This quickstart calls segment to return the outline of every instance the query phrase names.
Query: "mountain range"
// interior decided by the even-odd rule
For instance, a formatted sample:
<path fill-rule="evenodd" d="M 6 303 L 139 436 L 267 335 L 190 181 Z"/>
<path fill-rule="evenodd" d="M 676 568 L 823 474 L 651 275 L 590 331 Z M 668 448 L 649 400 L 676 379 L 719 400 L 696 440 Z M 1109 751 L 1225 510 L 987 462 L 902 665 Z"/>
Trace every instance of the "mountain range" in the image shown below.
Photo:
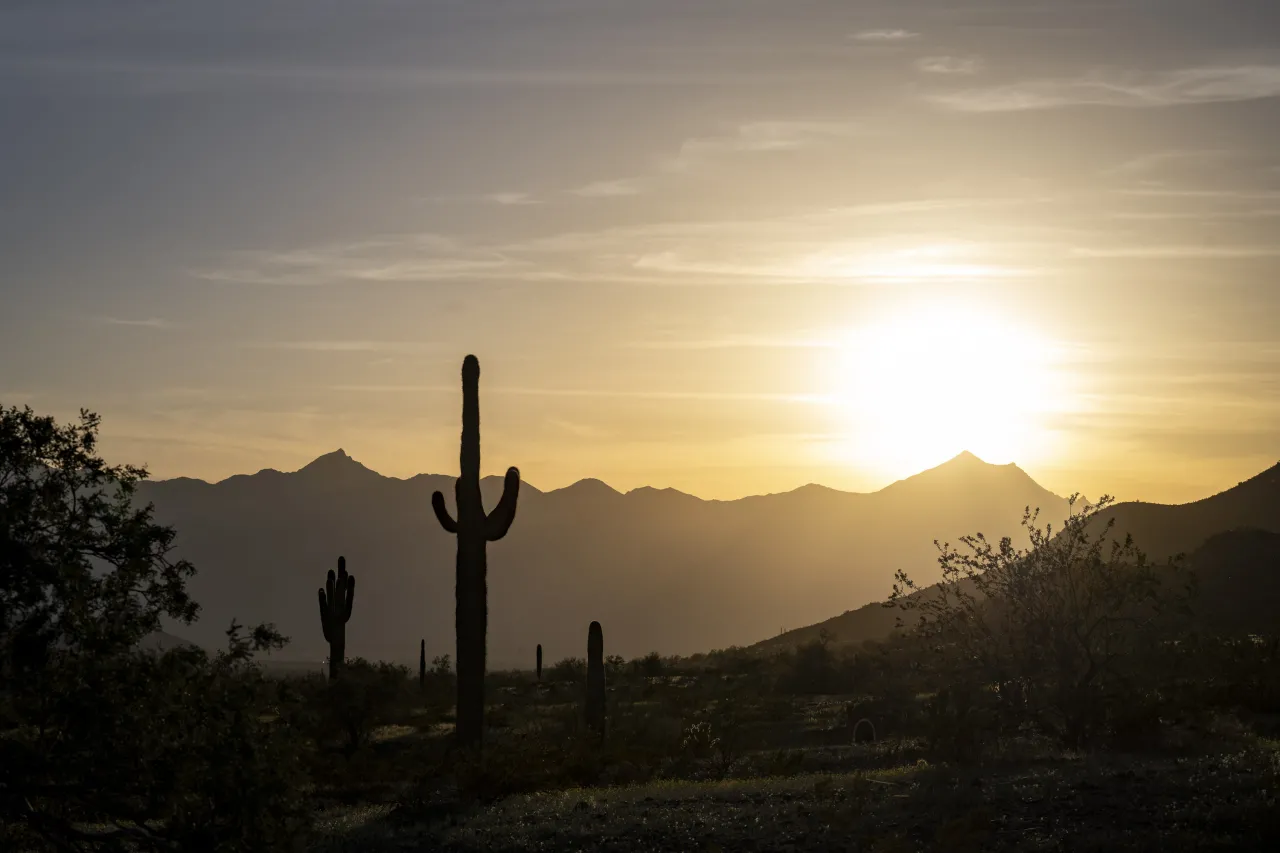
<path fill-rule="evenodd" d="M 974 532 L 1017 536 L 1024 507 L 1040 507 L 1048 520 L 1065 517 L 1067 501 L 1040 486 L 1016 465 L 991 465 L 966 452 L 944 464 L 871 493 L 848 493 L 811 484 L 789 492 L 725 501 L 705 500 L 671 489 L 639 488 L 624 494 L 590 478 L 547 493 L 523 483 L 516 521 L 506 538 L 489 546 L 489 656 L 491 667 L 528 666 L 540 642 L 548 660 L 584 655 L 587 627 L 593 619 L 604 625 L 606 653 L 631 657 L 645 653 L 684 654 L 749 643 L 825 619 L 838 610 L 885 598 L 898 567 L 925 581 L 937 578 L 935 541 Z M 419 638 L 426 638 L 428 655 L 453 654 L 454 539 L 439 527 L 430 508 L 430 494 L 440 489 L 451 504 L 453 476 L 425 474 L 406 479 L 383 477 L 338 450 L 289 473 L 269 469 L 212 483 L 186 478 L 142 483 L 138 497 L 155 504 L 157 520 L 177 527 L 176 551 L 199 569 L 189 588 L 204 610 L 196 625 L 165 627 L 206 647 L 221 647 L 229 620 L 273 622 L 293 640 L 280 658 L 319 661 L 327 652 L 318 621 L 315 592 L 341 554 L 357 580 L 355 607 L 347 631 L 347 655 L 416 663 Z M 486 504 L 491 507 L 502 491 L 500 477 L 481 481 Z"/>
<path fill-rule="evenodd" d="M 1099 523 L 1114 519 L 1113 536 L 1129 535 L 1154 563 L 1181 556 L 1197 574 L 1200 585 L 1196 607 L 1206 627 L 1230 633 L 1274 633 L 1280 629 L 1280 463 L 1226 491 L 1195 502 L 1178 505 L 1131 502 L 1115 504 L 1099 516 Z M 763 650 L 791 647 L 817 638 L 823 630 L 838 644 L 854 644 L 885 637 L 894 629 L 901 612 L 874 601 L 834 617 L 758 642 L 753 647 Z"/>

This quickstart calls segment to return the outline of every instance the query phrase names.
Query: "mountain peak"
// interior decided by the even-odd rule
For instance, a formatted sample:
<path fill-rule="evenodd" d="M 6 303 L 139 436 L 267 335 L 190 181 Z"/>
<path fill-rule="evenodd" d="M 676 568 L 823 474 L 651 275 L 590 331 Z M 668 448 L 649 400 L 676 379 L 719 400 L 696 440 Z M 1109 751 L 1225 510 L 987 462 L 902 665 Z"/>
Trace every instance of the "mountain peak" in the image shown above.
<path fill-rule="evenodd" d="M 601 496 L 614 496 L 622 494 L 601 480 L 594 478 L 584 478 L 556 491 L 578 494 Z"/>
<path fill-rule="evenodd" d="M 340 448 L 334 451 L 320 456 L 300 469 L 298 473 L 309 473 L 330 474 L 350 471 L 373 472 L 347 454 L 344 449 Z"/>

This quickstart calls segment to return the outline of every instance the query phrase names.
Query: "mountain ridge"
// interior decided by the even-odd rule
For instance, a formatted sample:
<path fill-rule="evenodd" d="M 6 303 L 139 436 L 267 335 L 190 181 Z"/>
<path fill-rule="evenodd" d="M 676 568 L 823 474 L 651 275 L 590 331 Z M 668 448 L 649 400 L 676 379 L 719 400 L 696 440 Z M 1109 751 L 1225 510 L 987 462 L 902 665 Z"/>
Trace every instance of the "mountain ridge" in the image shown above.
<path fill-rule="evenodd" d="M 964 534 L 975 527 L 1013 535 L 1027 503 L 1055 512 L 1066 504 L 1015 466 L 990 466 L 974 458 L 962 457 L 876 492 L 845 492 L 818 485 L 731 500 L 708 500 L 673 489 L 644 486 L 622 493 L 594 477 L 544 492 L 522 483 L 517 521 L 506 538 L 489 546 L 490 644 L 493 665 L 521 663 L 538 642 L 549 659 L 581 655 L 587 623 L 604 623 L 610 652 L 633 656 L 652 651 L 686 654 L 750 642 L 775 633 L 777 624 L 806 624 L 829 615 L 833 602 L 853 605 L 883 596 L 897 567 L 928 571 L 935 539 Z M 293 641 L 287 655 L 314 661 L 326 652 L 314 612 L 314 591 L 341 554 L 361 585 L 349 631 L 349 654 L 414 661 L 419 639 L 426 638 L 432 654 L 451 653 L 455 540 L 438 527 L 430 507 L 431 492 L 440 490 L 452 506 L 455 477 L 438 473 L 391 479 L 367 469 L 340 448 L 293 472 L 265 471 L 209 483 L 185 478 L 141 483 L 137 499 L 155 503 L 157 520 L 177 528 L 176 553 L 197 565 L 191 594 L 204 608 L 201 621 L 178 632 L 205 646 L 216 647 L 229 620 L 275 622 Z M 501 494 L 502 479 L 492 475 L 481 480 L 482 499 L 491 507 Z"/>

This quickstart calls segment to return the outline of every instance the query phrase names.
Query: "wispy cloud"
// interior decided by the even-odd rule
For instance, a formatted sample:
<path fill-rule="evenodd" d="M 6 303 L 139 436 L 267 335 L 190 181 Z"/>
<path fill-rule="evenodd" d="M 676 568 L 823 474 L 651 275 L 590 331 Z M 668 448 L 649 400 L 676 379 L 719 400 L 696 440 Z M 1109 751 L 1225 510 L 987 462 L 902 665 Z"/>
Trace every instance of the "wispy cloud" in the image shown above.
<path fill-rule="evenodd" d="M 1232 152 L 1222 149 L 1168 149 L 1148 153 L 1127 160 L 1105 171 L 1109 175 L 1146 178 L 1154 174 L 1170 171 L 1178 171 L 1207 164 L 1220 162 L 1232 156 Z"/>
<path fill-rule="evenodd" d="M 173 327 L 172 323 L 166 319 L 154 317 L 143 319 L 120 318 L 107 316 L 96 318 L 97 322 L 105 325 L 148 328 L 159 329 Z"/>
<path fill-rule="evenodd" d="M 516 206 L 537 204 L 541 203 L 528 194 L 521 192 L 499 192 L 486 195 L 484 199 L 495 204 L 506 206 Z"/>
<path fill-rule="evenodd" d="M 837 348 L 841 345 L 835 340 L 816 334 L 812 336 L 802 336 L 783 338 L 758 335 L 740 335 L 701 339 L 679 339 L 638 341 L 627 343 L 628 348 L 656 350 L 689 350 L 693 351 L 735 349 L 828 349 Z"/>
<path fill-rule="evenodd" d="M 851 38 L 857 41 L 870 42 L 892 42 L 903 41 L 918 38 L 920 34 L 905 29 L 894 28 L 890 29 L 874 29 L 861 31 L 853 34 Z"/>
<path fill-rule="evenodd" d="M 1280 257 L 1280 246 L 1264 245 L 1243 245 L 1233 246 L 1211 245 L 1149 245 L 1145 246 L 1094 247 L 1078 247 L 1071 251 L 1076 257 L 1103 259 L 1153 259 L 1220 260 L 1270 258 Z"/>
<path fill-rule="evenodd" d="M 970 75 L 978 73 L 982 67 L 982 61 L 980 57 L 974 56 L 933 56 L 918 59 L 915 64 L 916 69 L 925 73 L 949 75 Z"/>
<path fill-rule="evenodd" d="M 849 138 L 862 132 L 862 124 L 850 121 L 757 121 L 740 125 L 733 132 L 722 135 L 690 138 L 683 143 L 676 155 L 662 164 L 669 171 L 685 171 L 722 156 L 735 154 L 792 151 L 807 148 L 827 141 Z"/>
<path fill-rule="evenodd" d="M 999 86 L 932 95 L 931 100 L 949 109 L 971 112 L 1000 112 L 1081 106 L 1156 107 L 1253 100 L 1280 96 L 1280 66 L 1252 65 L 1248 66 L 1192 68 L 1157 74 L 1121 74 L 1099 71 L 1081 77 L 1025 81 Z"/>
<path fill-rule="evenodd" d="M 229 254 L 226 265 L 190 271 L 195 277 L 214 282 L 275 286 L 318 286 L 336 283 L 422 283 L 500 278 L 530 274 L 527 266 L 492 249 L 477 248 L 450 237 L 429 234 L 398 235 L 291 251 L 244 251 Z"/>
<path fill-rule="evenodd" d="M 606 198 L 632 196 L 640 194 L 644 191 L 643 179 L 635 178 L 622 178 L 618 179 L 594 181 L 571 191 L 575 195 L 588 198 Z"/>
<path fill-rule="evenodd" d="M 635 390 L 527 387 L 498 387 L 485 388 L 487 395 L 584 398 L 639 399 L 644 400 L 735 402 L 783 402 L 822 405 L 835 403 L 835 396 L 822 394 L 769 393 L 699 391 Z M 340 392 L 381 393 L 457 393 L 456 387 L 439 385 L 371 385 L 341 385 L 329 386 L 329 390 Z"/>
<path fill-rule="evenodd" d="M 418 353 L 438 349 L 442 344 L 435 342 L 414 342 L 342 340 L 315 340 L 311 341 L 286 341 L 252 342 L 242 344 L 244 348 L 323 353 L 388 353 L 405 354 Z"/>
<path fill-rule="evenodd" d="M 126 94 L 144 95 L 259 90 L 265 87 L 287 91 L 368 92 L 464 88 L 588 88 L 607 87 L 750 86 L 768 82 L 800 82 L 831 78 L 827 72 L 746 71 L 739 69 L 722 71 L 610 67 L 522 67 L 500 64 L 483 67 L 453 67 L 338 65 L 274 62 L 215 63 L 154 61 L 121 59 L 88 59 L 72 56 L 0 59 L 2 69 L 59 80 L 106 86 Z"/>

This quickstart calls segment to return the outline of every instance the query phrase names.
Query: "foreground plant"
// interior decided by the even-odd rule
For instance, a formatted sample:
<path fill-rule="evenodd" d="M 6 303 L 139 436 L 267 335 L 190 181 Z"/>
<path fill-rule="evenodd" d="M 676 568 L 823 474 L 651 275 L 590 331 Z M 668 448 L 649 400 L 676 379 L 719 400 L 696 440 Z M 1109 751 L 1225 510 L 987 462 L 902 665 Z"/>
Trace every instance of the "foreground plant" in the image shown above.
<path fill-rule="evenodd" d="M 976 687 L 993 686 L 1000 709 L 1015 718 L 1030 722 L 1074 748 L 1100 732 L 1110 702 L 1124 701 L 1118 694 L 1160 639 L 1175 636 L 1187 613 L 1187 589 L 1178 587 L 1180 563 L 1174 560 L 1159 574 L 1129 536 L 1117 538 L 1105 513 L 1113 500 L 1108 496 L 1076 513 L 1077 496 L 1071 496 L 1071 513 L 1060 531 L 1037 526 L 1038 514 L 1027 510 L 1022 521 L 1029 538 L 1029 548 L 1015 548 L 1009 536 L 994 545 L 981 534 L 961 538 L 961 549 L 939 544 L 942 581 L 923 590 L 899 569 L 890 601 L 919 615 L 915 632 L 941 656 L 940 668 L 953 680 Z"/>
<path fill-rule="evenodd" d="M 457 520 L 450 516 L 441 491 L 432 495 L 433 509 L 443 530 L 457 536 L 456 586 L 457 712 L 456 734 L 459 744 L 478 748 L 482 743 L 484 722 L 484 685 L 487 621 L 486 544 L 505 537 L 514 520 L 520 483 L 519 471 L 513 466 L 506 473 L 503 495 L 491 513 L 485 513 L 480 490 L 480 421 L 478 391 L 480 367 L 475 355 L 467 355 L 462 366 L 463 416 L 460 457 L 461 474 L 455 485 Z"/>

